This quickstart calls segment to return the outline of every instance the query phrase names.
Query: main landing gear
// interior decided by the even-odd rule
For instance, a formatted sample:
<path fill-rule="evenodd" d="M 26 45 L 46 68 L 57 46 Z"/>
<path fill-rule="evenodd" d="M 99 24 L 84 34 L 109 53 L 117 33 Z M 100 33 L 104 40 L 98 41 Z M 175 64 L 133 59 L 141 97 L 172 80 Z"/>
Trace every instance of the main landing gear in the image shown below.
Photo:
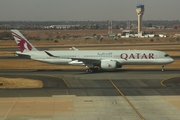
<path fill-rule="evenodd" d="M 98 72 L 99 70 L 99 68 L 89 68 L 85 71 L 89 73 Z"/>
<path fill-rule="evenodd" d="M 94 71 L 93 68 L 90 68 L 86 70 L 86 72 L 91 73 Z"/>
<path fill-rule="evenodd" d="M 97 72 L 101 69 L 100 68 L 96 66 L 86 66 L 88 69 L 85 71 L 89 73 Z"/>
<path fill-rule="evenodd" d="M 85 67 L 87 68 L 86 72 L 90 73 L 97 72 L 100 70 L 100 67 L 96 66 L 93 64 L 89 64 Z"/>

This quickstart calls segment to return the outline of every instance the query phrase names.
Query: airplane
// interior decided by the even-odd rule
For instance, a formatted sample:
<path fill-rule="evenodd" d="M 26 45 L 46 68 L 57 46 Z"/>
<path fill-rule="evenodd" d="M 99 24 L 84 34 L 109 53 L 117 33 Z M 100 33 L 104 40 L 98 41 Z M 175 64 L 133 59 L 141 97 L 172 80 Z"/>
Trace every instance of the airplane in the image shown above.
<path fill-rule="evenodd" d="M 110 71 L 114 71 L 118 68 L 122 68 L 123 65 L 162 65 L 162 71 L 164 71 L 164 66 L 173 62 L 175 61 L 169 56 L 169 55 L 162 51 L 154 50 L 79 50 L 73 46 L 71 50 L 56 50 L 50 51 L 48 50 L 40 51 L 35 48 L 18 30 L 11 30 L 13 36 L 16 42 L 19 47 L 20 51 L 16 51 L 17 56 L 25 56 L 33 60 L 49 63 L 54 64 L 65 64 L 69 65 L 86 66 L 87 68 L 86 72 L 96 72 L 100 70 Z"/>

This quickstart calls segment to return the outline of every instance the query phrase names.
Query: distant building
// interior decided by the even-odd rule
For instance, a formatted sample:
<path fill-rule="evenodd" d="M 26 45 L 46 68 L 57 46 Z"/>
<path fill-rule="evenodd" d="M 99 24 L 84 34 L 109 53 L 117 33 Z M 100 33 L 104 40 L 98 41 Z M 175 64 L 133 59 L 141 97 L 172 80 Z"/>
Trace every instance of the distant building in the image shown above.
<path fill-rule="evenodd" d="M 173 29 L 180 29 L 180 25 L 173 25 Z"/>
<path fill-rule="evenodd" d="M 50 25 L 52 26 L 47 26 L 44 28 L 49 29 L 68 29 L 74 27 L 79 27 L 79 25 Z"/>
<path fill-rule="evenodd" d="M 113 33 L 109 34 L 109 37 L 117 37 L 117 34 L 116 33 Z"/>
<path fill-rule="evenodd" d="M 180 37 L 180 34 L 176 34 L 172 37 Z"/>
<path fill-rule="evenodd" d="M 121 36 L 121 38 L 127 38 L 134 37 L 132 38 L 136 37 L 134 33 L 133 34 L 132 30 L 123 30 Z"/>

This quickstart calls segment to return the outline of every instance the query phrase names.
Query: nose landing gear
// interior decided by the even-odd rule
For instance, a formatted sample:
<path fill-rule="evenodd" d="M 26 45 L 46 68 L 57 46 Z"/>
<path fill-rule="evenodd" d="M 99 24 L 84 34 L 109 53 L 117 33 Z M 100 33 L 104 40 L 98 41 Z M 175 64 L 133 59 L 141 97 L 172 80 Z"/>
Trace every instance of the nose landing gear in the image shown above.
<path fill-rule="evenodd" d="M 162 65 L 162 73 L 164 70 L 165 65 Z"/>

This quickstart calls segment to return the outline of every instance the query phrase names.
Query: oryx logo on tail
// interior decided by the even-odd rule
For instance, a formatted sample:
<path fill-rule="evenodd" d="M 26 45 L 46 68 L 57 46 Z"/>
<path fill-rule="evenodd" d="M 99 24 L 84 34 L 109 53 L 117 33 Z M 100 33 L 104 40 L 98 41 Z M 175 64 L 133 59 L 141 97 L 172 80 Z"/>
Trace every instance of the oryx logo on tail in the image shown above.
<path fill-rule="evenodd" d="M 16 41 L 18 46 L 19 46 L 21 52 L 24 52 L 24 50 L 31 51 L 33 49 L 31 45 L 26 41 L 28 40 L 26 40 L 22 37 L 14 32 L 12 32 L 12 34 Z"/>
<path fill-rule="evenodd" d="M 32 49 L 31 45 L 24 40 L 25 39 L 20 39 L 18 45 L 20 47 L 20 51 L 23 52 L 25 49 L 31 51 Z"/>

